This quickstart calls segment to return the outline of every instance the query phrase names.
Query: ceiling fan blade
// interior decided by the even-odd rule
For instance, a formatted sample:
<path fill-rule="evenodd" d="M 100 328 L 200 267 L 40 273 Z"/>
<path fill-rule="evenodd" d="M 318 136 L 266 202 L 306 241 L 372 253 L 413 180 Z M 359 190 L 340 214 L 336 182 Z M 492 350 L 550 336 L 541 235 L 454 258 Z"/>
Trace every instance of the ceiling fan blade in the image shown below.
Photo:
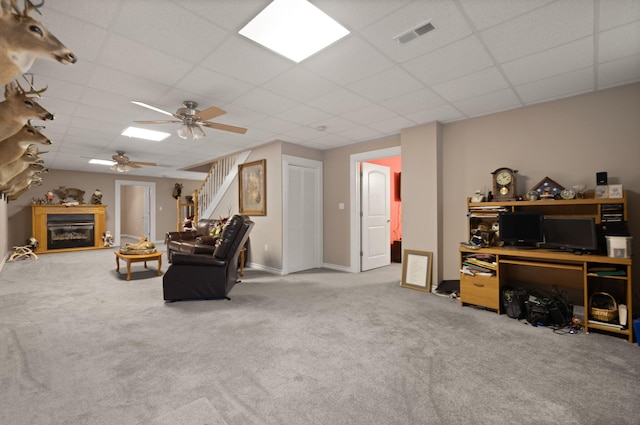
<path fill-rule="evenodd" d="M 136 164 L 134 165 L 143 166 L 157 166 L 157 164 L 152 162 L 145 162 L 135 161 L 131 161 L 127 164 L 129 165 Z"/>
<path fill-rule="evenodd" d="M 206 121 L 199 124 L 211 128 L 238 133 L 241 134 L 245 134 L 248 130 L 245 128 L 233 126 L 219 123 L 207 122 Z"/>
<path fill-rule="evenodd" d="M 138 120 L 133 122 L 136 122 L 134 123 L 147 124 L 157 124 L 176 123 L 182 123 L 182 121 L 174 120 Z"/>
<path fill-rule="evenodd" d="M 123 164 L 132 168 L 141 168 L 141 165 L 136 164 L 138 163 L 133 162 L 129 162 L 125 164 Z"/>
<path fill-rule="evenodd" d="M 202 121 L 205 121 L 210 119 L 227 113 L 223 110 L 215 106 L 213 106 L 198 112 L 195 116 L 195 118 Z"/>
<path fill-rule="evenodd" d="M 131 103 L 159 112 L 166 115 L 173 116 L 175 115 L 172 113 L 156 107 L 142 102 L 136 101 L 131 101 Z"/>

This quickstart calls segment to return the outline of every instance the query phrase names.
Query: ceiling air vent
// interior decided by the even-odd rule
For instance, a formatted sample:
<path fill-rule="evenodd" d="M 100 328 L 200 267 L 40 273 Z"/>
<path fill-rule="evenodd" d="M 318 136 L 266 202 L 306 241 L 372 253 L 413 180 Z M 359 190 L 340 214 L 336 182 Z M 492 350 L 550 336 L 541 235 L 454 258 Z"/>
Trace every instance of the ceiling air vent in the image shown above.
<path fill-rule="evenodd" d="M 435 29 L 435 28 L 430 22 L 426 22 L 419 25 L 392 38 L 400 44 L 404 44 Z"/>

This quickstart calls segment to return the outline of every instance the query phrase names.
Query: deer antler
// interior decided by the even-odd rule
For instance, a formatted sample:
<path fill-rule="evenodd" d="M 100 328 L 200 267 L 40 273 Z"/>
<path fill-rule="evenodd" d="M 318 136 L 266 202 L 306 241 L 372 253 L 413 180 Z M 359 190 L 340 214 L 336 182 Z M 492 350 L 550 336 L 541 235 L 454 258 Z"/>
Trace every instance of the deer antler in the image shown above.
<path fill-rule="evenodd" d="M 30 11 L 35 10 L 38 14 L 42 14 L 41 13 L 38 9 L 44 5 L 44 0 L 38 5 L 33 4 L 30 0 L 25 0 L 25 4 L 24 13 L 25 17 Z"/>
<path fill-rule="evenodd" d="M 35 94 L 37 97 L 42 98 L 41 93 L 42 93 L 48 89 L 48 85 L 44 88 L 40 90 L 36 90 L 31 83 L 28 82 L 30 86 L 30 90 L 28 92 L 24 90 L 17 80 L 15 80 L 16 86 L 17 84 L 18 90 L 23 93 L 22 94 L 26 96 L 30 95 Z"/>

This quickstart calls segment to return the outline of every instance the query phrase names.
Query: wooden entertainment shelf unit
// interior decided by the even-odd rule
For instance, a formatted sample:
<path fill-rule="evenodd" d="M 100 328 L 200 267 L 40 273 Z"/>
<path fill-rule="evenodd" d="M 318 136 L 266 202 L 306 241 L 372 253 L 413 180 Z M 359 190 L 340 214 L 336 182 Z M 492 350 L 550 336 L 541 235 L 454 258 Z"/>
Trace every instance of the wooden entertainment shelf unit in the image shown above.
<path fill-rule="evenodd" d="M 566 293 L 571 303 L 584 306 L 584 331 L 598 330 L 626 336 L 633 343 L 632 301 L 632 258 L 615 258 L 604 255 L 578 254 L 545 249 L 533 249 L 523 250 L 494 247 L 476 249 L 460 247 L 461 263 L 471 255 L 486 254 L 495 260 L 495 269 L 492 273 L 471 275 L 461 272 L 460 293 L 460 301 L 462 305 L 469 304 L 481 306 L 501 313 L 501 290 L 506 287 L 521 287 L 527 290 L 538 288 L 550 292 L 553 286 Z M 497 221 L 497 214 L 493 217 L 489 214 L 473 215 L 474 207 L 502 207 L 508 211 L 540 211 L 546 216 L 565 216 L 594 217 L 597 224 L 609 220 L 606 216 L 611 207 L 619 207 L 621 219 L 627 221 L 626 192 L 623 198 L 559 200 L 519 201 L 468 203 L 469 211 L 469 224 L 473 229 L 481 220 L 488 223 Z M 625 304 L 627 308 L 627 326 L 623 327 L 601 322 L 595 323 L 589 312 L 589 299 L 594 292 L 607 292 L 615 298 L 618 304 Z M 604 269 L 615 270 L 615 273 L 600 272 Z"/>
<path fill-rule="evenodd" d="M 32 207 L 32 235 L 38 240 L 39 244 L 35 252 L 39 254 L 44 253 L 65 252 L 104 248 L 102 237 L 106 230 L 106 205 L 85 204 L 68 206 L 61 204 L 34 204 Z M 49 215 L 62 217 L 66 216 L 70 217 L 84 215 L 91 217 L 92 231 L 89 235 L 91 240 L 85 246 L 75 247 L 50 248 L 48 243 L 50 235 L 49 224 Z"/>

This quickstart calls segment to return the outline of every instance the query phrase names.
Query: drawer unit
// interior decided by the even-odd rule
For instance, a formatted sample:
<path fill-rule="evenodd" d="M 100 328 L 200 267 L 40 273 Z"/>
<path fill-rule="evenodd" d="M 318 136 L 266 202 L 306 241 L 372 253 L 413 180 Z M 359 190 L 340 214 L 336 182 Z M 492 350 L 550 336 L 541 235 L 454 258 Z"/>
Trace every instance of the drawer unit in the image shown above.
<path fill-rule="evenodd" d="M 499 314 L 500 308 L 500 299 L 499 282 L 497 276 L 480 276 L 478 275 L 472 276 L 464 274 L 461 276 L 460 291 L 460 300 L 462 304 L 472 304 L 496 310 Z"/>

